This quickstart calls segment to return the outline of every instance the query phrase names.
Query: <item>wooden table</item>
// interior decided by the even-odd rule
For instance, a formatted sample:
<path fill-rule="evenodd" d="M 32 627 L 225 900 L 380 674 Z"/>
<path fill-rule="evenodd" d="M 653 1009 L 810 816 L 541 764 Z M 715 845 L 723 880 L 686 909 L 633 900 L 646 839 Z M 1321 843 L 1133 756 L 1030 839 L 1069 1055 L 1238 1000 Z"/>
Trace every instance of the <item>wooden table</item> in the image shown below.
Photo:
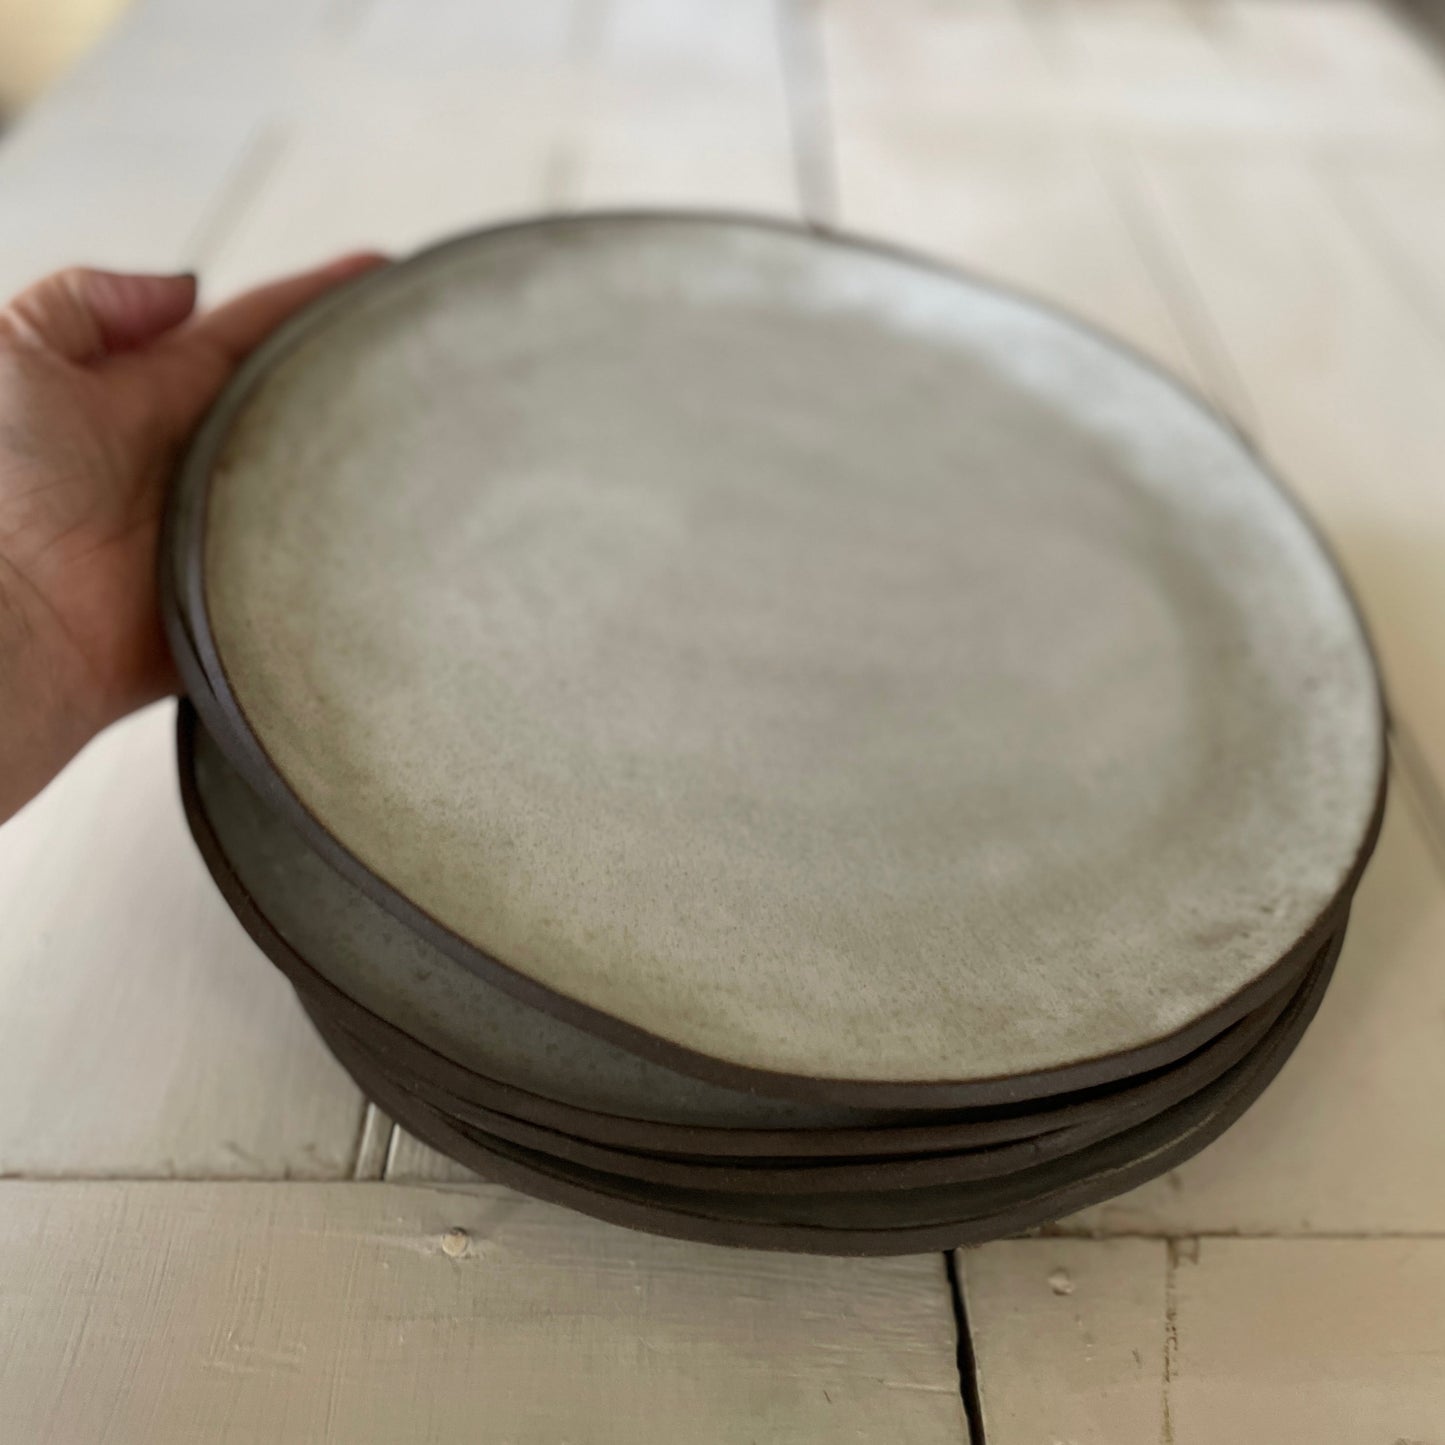
<path fill-rule="evenodd" d="M 1051 298 L 1124 336 L 1200 386 L 1260 443 L 1321 523 L 1359 590 L 1387 669 L 1397 722 L 1392 805 L 1334 987 L 1299 1053 L 1251 1114 L 1195 1162 L 1047 1234 L 945 1257 L 841 1262 L 723 1251 L 636 1236 L 468 1179 L 367 1106 L 313 1037 L 286 987 L 228 916 L 185 836 L 174 785 L 168 704 L 112 729 L 0 837 L 0 1440 L 21 1445 L 373 1442 L 965 1442 L 1080 1445 L 1440 1445 L 1445 1439 L 1445 528 L 1445 71 L 1392 11 L 1357 0 L 149 0 L 0 147 L 0 291 L 68 261 L 201 270 L 211 294 L 357 243 L 405 249 L 444 231 L 542 209 L 665 202 L 799 214 L 910 242 Z"/>

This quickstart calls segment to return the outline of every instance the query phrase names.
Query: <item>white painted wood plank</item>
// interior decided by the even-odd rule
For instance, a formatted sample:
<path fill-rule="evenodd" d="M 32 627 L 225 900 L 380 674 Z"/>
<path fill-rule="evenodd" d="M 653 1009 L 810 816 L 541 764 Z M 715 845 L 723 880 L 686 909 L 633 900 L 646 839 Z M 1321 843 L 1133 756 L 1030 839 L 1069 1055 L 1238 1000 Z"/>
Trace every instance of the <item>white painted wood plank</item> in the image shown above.
<path fill-rule="evenodd" d="M 1067 1441 L 1071 1445 L 1158 1445 L 1164 1418 L 1168 1247 L 1163 1241 L 1091 1240 L 1010 1240 L 957 1254 L 973 1343 L 981 1412 L 988 1445 L 1034 1445 Z M 1259 1438 L 1247 1432 L 1209 1437 L 1213 1441 Z"/>
<path fill-rule="evenodd" d="M 1324 168 L 1325 184 L 1345 208 L 1361 239 L 1409 305 L 1416 307 L 1445 343 L 1445 151 L 1445 146 L 1426 157 L 1416 154 L 1380 156 L 1337 162 Z"/>
<path fill-rule="evenodd" d="M 350 1173 L 361 1120 L 361 1098 L 313 1035 L 285 982 L 242 932 L 207 876 L 184 826 L 176 789 L 171 706 L 166 703 L 121 724 L 93 744 L 47 791 L 0 831 L 0 1099 L 0 1174 L 346 1177 Z"/>
<path fill-rule="evenodd" d="M 746 85 L 777 81 L 777 13 L 772 0 L 608 0 L 603 8 L 606 18 L 600 29 L 603 64 L 658 70 L 685 68 L 711 85 L 739 81 Z"/>
<path fill-rule="evenodd" d="M 230 231 L 207 276 L 220 293 L 344 251 L 373 247 L 402 254 L 458 231 L 534 213 L 547 205 L 547 178 L 571 121 L 571 92 L 558 55 L 558 67 L 532 74 L 458 70 L 420 85 L 413 76 L 342 59 L 328 67 L 294 126 L 277 134 L 275 162 L 260 180 L 254 201 Z"/>
<path fill-rule="evenodd" d="M 1001 144 L 986 136 L 940 128 L 914 118 L 884 119 L 877 110 L 865 115 L 838 106 L 841 218 L 847 228 L 893 239 L 961 265 L 1058 306 L 1125 341 L 1198 388 L 1205 385 L 1203 374 L 1110 193 L 1108 183 L 1087 141 L 1074 138 L 1038 139 L 1030 144 Z"/>
<path fill-rule="evenodd" d="M 897 0 L 882 6 L 871 0 L 826 0 L 817 6 L 798 5 L 804 14 L 820 14 L 827 34 L 827 71 L 834 93 L 851 108 L 907 109 L 925 114 L 936 108 L 959 123 L 986 124 L 1000 134 L 1052 127 L 1066 117 L 1066 99 L 1060 87 L 1052 48 L 1037 29 L 1050 6 L 1007 0 L 944 0 Z"/>
<path fill-rule="evenodd" d="M 914 0 L 898 36 L 887 42 L 874 30 L 875 12 L 850 5 L 826 11 L 826 55 L 830 73 L 842 222 L 848 227 L 907 242 L 1053 302 L 1122 338 L 1196 385 L 1205 381 L 1187 340 L 1150 272 L 1151 256 L 1140 250 L 1114 194 L 1098 148 L 1075 128 L 1046 122 L 1055 103 L 1047 78 L 1032 75 L 1028 52 L 1017 52 L 1014 31 L 984 31 L 992 40 L 980 64 L 998 64 L 1027 77 L 1041 95 L 1033 130 L 1001 134 L 976 122 L 972 89 L 932 63 L 935 50 L 948 51 L 957 11 L 938 23 Z M 886 72 L 907 83 L 879 84 Z"/>
<path fill-rule="evenodd" d="M 0 1191 L 0 1438 L 35 1445 L 117 1442 L 175 1445 L 221 1440 L 303 1445 L 449 1445 L 475 1439 L 522 1445 L 637 1445 L 638 1441 L 796 1445 L 847 1440 L 956 1445 L 967 1439 L 955 1371 L 953 1326 L 941 1255 L 871 1262 L 767 1255 L 649 1239 L 490 1187 L 459 1192 L 374 1185 L 9 1184 Z"/>
<path fill-rule="evenodd" d="M 103 143 L 109 136 L 144 132 L 162 140 L 167 121 L 221 122 L 227 114 L 251 118 L 296 78 L 294 67 L 329 39 L 327 16 L 333 0 L 256 0 L 242 8 L 217 0 L 135 0 L 104 40 L 23 115 L 8 144 L 40 147 L 88 129 Z"/>
<path fill-rule="evenodd" d="M 1249 1240 L 1205 1239 L 1195 1251 L 1180 1249 L 1173 1281 L 1177 1349 L 1168 1390 L 1173 1445 L 1215 1445 L 1219 1442 L 1268 1440 L 1270 1445 L 1357 1445 L 1368 1440 L 1388 1445 L 1435 1445 L 1445 1421 L 1445 1240 Z"/>
<path fill-rule="evenodd" d="M 615 0 L 600 16 L 593 36 L 594 57 L 583 84 L 575 165 L 567 199 L 581 206 L 695 206 L 790 212 L 797 208 L 788 114 L 774 0 Z"/>
<path fill-rule="evenodd" d="M 1098 87 L 1107 81 L 1128 90 L 1135 103 L 1140 95 L 1205 85 L 1218 93 L 1230 83 L 1232 28 L 1223 7 L 1184 0 L 1062 0 L 1044 7 L 1039 18 L 1040 36 L 1054 53 L 1062 76 Z"/>
<path fill-rule="evenodd" d="M 1254 413 L 1258 440 L 1336 548 L 1374 631 L 1394 707 L 1415 736 L 1437 780 L 1445 778 L 1445 631 L 1435 623 L 1445 611 L 1445 348 L 1428 314 L 1400 288 L 1314 174 L 1297 160 L 1148 153 L 1138 158 L 1138 195 L 1159 232 L 1210 315 Z"/>
<path fill-rule="evenodd" d="M 1441 135 L 1445 122 L 1445 86 L 1438 68 L 1388 5 L 1374 0 L 1222 0 L 1208 7 L 1185 0 L 1060 0 L 1037 8 L 1037 36 L 1052 57 L 1072 109 L 1099 126 L 1143 136 L 1203 139 L 1249 146 L 1272 142 L 1373 141 L 1411 144 Z"/>
<path fill-rule="evenodd" d="M 0 292 L 8 294 L 35 276 L 72 262 L 145 269 L 172 269 L 194 262 L 193 241 L 268 114 L 285 105 L 321 41 L 323 0 L 266 0 L 240 7 L 215 3 L 180 5 L 174 0 L 143 0 L 101 47 L 40 103 L 0 145 Z"/>
<path fill-rule="evenodd" d="M 1381 0 L 1221 0 L 1229 46 L 1248 69 L 1268 84 L 1292 94 L 1295 85 L 1341 112 L 1355 105 L 1386 104 L 1401 107 L 1418 106 L 1422 113 L 1436 114 L 1442 97 L 1442 72 L 1437 61 L 1396 7 Z"/>
<path fill-rule="evenodd" d="M 588 0 L 551 0 L 534 6 L 440 3 L 423 17 L 408 0 L 371 0 L 338 51 L 316 67 L 307 95 L 276 135 L 274 160 L 260 179 L 254 201 L 227 237 L 211 271 L 218 289 L 224 290 L 349 249 L 378 248 L 402 254 L 457 232 L 537 213 L 558 202 L 558 187 L 580 127 Z"/>
<path fill-rule="evenodd" d="M 834 75 L 881 105 L 922 95 L 947 96 L 950 110 L 1001 136 L 1070 121 L 1143 136 L 1201 139 L 1254 147 L 1262 143 L 1331 142 L 1416 144 L 1445 134 L 1445 87 L 1438 69 L 1388 5 L 1368 0 L 1044 0 L 980 0 L 980 4 L 903 0 L 881 7 L 864 0 L 827 0 L 820 10 L 843 39 L 832 51 Z"/>
<path fill-rule="evenodd" d="M 290 132 L 279 138 L 278 159 L 245 217 L 230 235 L 211 273 L 222 291 L 338 250 L 370 245 L 403 252 L 449 233 L 559 205 L 708 205 L 780 210 L 794 206 L 792 160 L 771 0 L 704 8 L 685 0 L 621 0 L 609 7 L 548 6 L 522 17 L 499 7 L 443 7 L 436 27 L 417 25 L 413 9 L 391 2 L 373 12 L 345 53 L 327 66 Z"/>
<path fill-rule="evenodd" d="M 961 1257 L 988 1445 L 1030 1445 L 1067 1440 L 1072 1445 L 1203 1445 L 1266 1440 L 1272 1445 L 1350 1445 L 1377 1440 L 1392 1445 L 1430 1445 L 1445 1417 L 1445 1241 L 1396 1239 L 1206 1239 L 1175 1242 L 1024 1240 L 986 1247 Z"/>
<path fill-rule="evenodd" d="M 1070 1228 L 1107 1232 L 1190 1233 L 1421 1233 L 1445 1231 L 1445 1135 L 1439 1125 L 1438 1101 L 1445 1092 L 1445 1048 L 1441 1047 L 1445 1002 L 1445 882 L 1397 778 L 1381 842 L 1355 904 L 1345 949 L 1318 1016 L 1281 1074 L 1249 1112 L 1212 1146 L 1168 1175 L 1068 1221 Z"/>
<path fill-rule="evenodd" d="M 437 73 L 470 74 L 475 84 L 481 73 L 489 76 L 554 66 L 570 45 L 579 23 L 584 22 L 588 11 L 602 11 L 609 0 L 528 0 L 521 4 L 508 0 L 427 0 L 423 10 L 412 0 L 355 0 L 360 14 L 346 47 L 359 63 L 380 71 L 393 70 L 406 77 L 432 79 Z"/>

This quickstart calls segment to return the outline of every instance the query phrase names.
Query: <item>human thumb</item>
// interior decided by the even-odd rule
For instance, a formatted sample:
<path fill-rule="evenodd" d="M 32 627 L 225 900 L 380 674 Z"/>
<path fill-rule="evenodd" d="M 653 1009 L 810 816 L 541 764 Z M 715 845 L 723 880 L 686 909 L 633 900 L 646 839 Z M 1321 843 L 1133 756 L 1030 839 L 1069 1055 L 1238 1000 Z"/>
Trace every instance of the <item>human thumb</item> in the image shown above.
<path fill-rule="evenodd" d="M 194 275 L 127 274 L 76 267 L 56 272 L 21 292 L 0 313 L 0 328 L 71 360 L 80 363 L 143 346 L 187 320 L 196 306 L 197 287 Z"/>

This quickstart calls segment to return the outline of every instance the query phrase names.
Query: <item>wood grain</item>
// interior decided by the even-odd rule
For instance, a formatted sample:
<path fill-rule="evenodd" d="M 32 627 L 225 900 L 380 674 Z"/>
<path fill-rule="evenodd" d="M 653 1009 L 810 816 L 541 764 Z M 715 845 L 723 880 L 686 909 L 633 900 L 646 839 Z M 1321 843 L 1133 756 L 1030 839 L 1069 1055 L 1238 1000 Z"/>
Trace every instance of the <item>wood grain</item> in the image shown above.
<path fill-rule="evenodd" d="M 196 1441 L 451 1445 L 460 1440 L 634 1445 L 638 1440 L 788 1444 L 842 1440 L 955 1445 L 967 1438 L 955 1372 L 951 1304 L 940 1256 L 868 1262 L 784 1257 L 673 1244 L 613 1228 L 494 1188 L 448 1191 L 375 1185 L 8 1184 L 0 1192 L 0 1438 L 40 1445 L 106 1442 L 188 1445 Z"/>

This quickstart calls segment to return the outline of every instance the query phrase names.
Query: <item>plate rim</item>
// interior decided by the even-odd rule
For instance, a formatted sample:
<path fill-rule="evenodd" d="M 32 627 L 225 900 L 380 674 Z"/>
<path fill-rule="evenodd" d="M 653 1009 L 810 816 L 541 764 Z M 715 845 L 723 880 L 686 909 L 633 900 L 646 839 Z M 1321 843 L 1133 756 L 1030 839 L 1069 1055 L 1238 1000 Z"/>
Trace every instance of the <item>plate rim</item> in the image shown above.
<path fill-rule="evenodd" d="M 933 1220 L 898 1225 L 780 1221 L 726 1214 L 726 1204 L 684 1206 L 658 1199 L 659 1187 L 606 1176 L 495 1139 L 477 1138 L 385 1076 L 338 1055 L 338 1061 L 362 1092 L 423 1142 L 488 1179 L 609 1222 L 655 1234 L 715 1244 L 838 1255 L 902 1254 L 984 1243 L 1042 1225 L 1114 1197 L 1187 1161 L 1229 1129 L 1263 1094 L 1296 1050 L 1327 992 L 1343 941 L 1343 930 L 1332 939 L 1263 1040 L 1225 1076 L 1200 1094 L 1215 1092 L 1202 1114 L 1195 1095 L 1164 1115 L 1081 1151 L 1082 1162 L 1096 1161 L 1094 1168 L 955 1221 Z M 1193 1102 L 1196 1112 L 1181 1131 L 1179 1117 Z M 889 1191 L 865 1190 L 852 1196 L 876 1199 Z M 1070 1155 L 1037 1167 L 1058 1169 Z"/>
<path fill-rule="evenodd" d="M 263 800 L 276 807 L 326 861 L 394 917 L 460 964 L 526 1003 L 644 1057 L 709 1082 L 801 1101 L 863 1107 L 928 1108 L 942 1091 L 970 1106 L 1013 1103 L 1107 1084 L 1176 1061 L 1278 992 L 1283 975 L 1316 952 L 1347 908 L 1379 836 L 1388 788 L 1387 710 L 1377 650 L 1360 607 L 1336 556 L 1310 516 L 1245 434 L 1190 385 L 1129 344 L 1044 299 L 909 248 L 827 226 L 729 209 L 595 209 L 523 217 L 455 234 L 337 287 L 289 319 L 240 365 L 194 435 L 170 481 L 158 554 L 163 623 L 183 681 L 210 734 Z M 1156 378 L 1240 444 L 1265 483 L 1300 521 L 1343 598 L 1360 636 L 1373 684 L 1378 758 L 1372 806 L 1354 857 L 1334 894 L 1291 947 L 1247 984 L 1180 1028 L 1126 1049 L 1020 1074 L 906 1081 L 828 1076 L 773 1070 L 707 1054 L 574 998 L 494 956 L 446 926 L 362 863 L 292 790 L 252 729 L 230 683 L 209 625 L 204 582 L 204 538 L 210 477 L 231 425 L 272 368 L 357 299 L 402 273 L 419 270 L 452 252 L 522 232 L 605 225 L 660 223 L 764 230 L 895 261 L 1036 308 Z"/>
<path fill-rule="evenodd" d="M 1126 1083 L 1116 1092 L 1081 1100 L 1039 1101 L 1045 1110 L 1032 1128 L 990 1130 L 991 1121 L 809 1126 L 690 1125 L 618 1115 L 528 1093 L 521 1085 L 497 1081 L 458 1062 L 353 998 L 287 940 L 229 854 L 198 782 L 195 712 L 183 703 L 176 737 L 184 816 L 216 886 L 254 943 L 291 983 L 305 1012 L 334 1053 L 352 1049 L 390 1081 L 455 1122 L 583 1166 L 622 1173 L 655 1183 L 780 1194 L 880 1187 L 901 1188 L 998 1176 L 1092 1145 L 1162 1114 L 1213 1083 L 1259 1046 L 1319 959 L 1291 979 L 1275 997 L 1165 1073 Z M 756 1149 L 710 1152 L 707 1146 L 728 1144 L 735 1133 L 751 1140 L 771 1134 L 771 1153 Z M 515 1108 L 520 1096 L 538 1100 L 553 1118 L 532 1118 Z M 447 1085 L 464 1077 L 477 1083 L 477 1095 L 462 1095 Z M 637 1138 L 601 1138 L 620 1124 Z M 413 1062 L 393 1047 L 404 1040 Z M 602 1121 L 597 1134 L 586 1132 L 593 1121 Z"/>

